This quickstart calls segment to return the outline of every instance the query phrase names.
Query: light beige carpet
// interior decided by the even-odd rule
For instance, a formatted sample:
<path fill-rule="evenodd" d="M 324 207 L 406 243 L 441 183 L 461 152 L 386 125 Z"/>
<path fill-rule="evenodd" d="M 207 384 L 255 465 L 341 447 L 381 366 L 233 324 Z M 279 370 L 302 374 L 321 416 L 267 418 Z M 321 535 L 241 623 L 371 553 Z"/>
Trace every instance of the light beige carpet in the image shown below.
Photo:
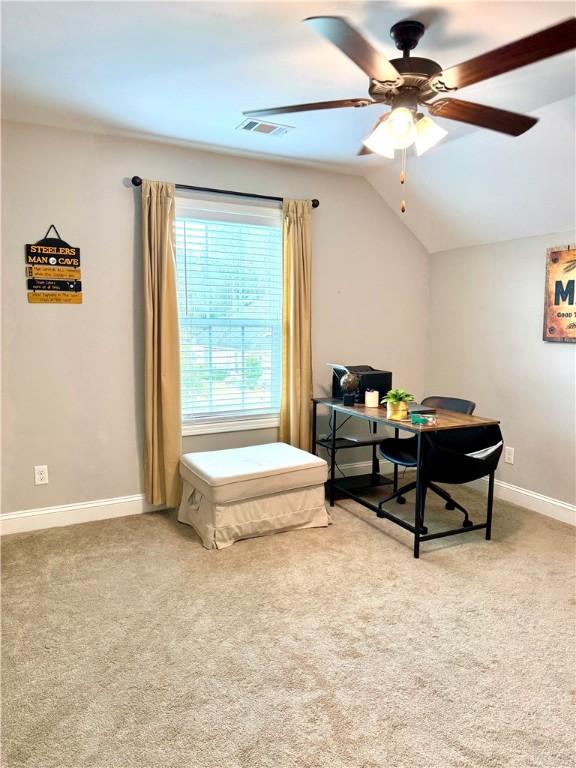
<path fill-rule="evenodd" d="M 571 768 L 575 765 L 574 736 L 574 590 L 573 529 L 560 523 L 497 501 L 493 542 L 485 542 L 481 532 L 425 544 L 420 562 L 412 558 L 409 535 L 349 501 L 334 509 L 335 524 L 328 529 L 305 530 L 241 542 L 221 552 L 204 550 L 193 531 L 160 513 L 11 536 L 3 541 L 4 632 L 3 695 L 3 766 L 14 768 L 452 768 L 460 767 Z M 480 496 L 464 492 L 475 508 L 484 503 Z"/>

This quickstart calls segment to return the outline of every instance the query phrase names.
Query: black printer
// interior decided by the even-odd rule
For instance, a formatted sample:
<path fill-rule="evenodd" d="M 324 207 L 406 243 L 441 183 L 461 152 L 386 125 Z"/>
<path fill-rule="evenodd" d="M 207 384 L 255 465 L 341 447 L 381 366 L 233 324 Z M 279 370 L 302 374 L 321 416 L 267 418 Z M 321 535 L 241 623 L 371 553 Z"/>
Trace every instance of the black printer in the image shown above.
<path fill-rule="evenodd" d="M 327 364 L 333 369 L 332 388 L 332 397 L 336 399 L 343 399 L 344 394 L 340 385 L 340 381 L 343 375 L 350 373 L 358 377 L 359 381 L 359 385 L 357 389 L 354 393 L 354 401 L 359 404 L 364 404 L 365 398 L 365 392 L 369 389 L 378 391 L 381 399 L 392 387 L 392 373 L 388 371 L 378 370 L 368 365 L 349 365 L 331 364 Z"/>

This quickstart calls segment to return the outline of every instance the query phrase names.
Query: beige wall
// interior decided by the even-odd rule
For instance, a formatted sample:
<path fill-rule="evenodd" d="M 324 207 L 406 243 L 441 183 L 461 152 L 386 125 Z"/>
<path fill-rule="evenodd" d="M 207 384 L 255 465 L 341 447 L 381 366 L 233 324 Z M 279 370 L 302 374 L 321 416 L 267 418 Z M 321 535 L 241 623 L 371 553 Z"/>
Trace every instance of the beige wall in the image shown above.
<path fill-rule="evenodd" d="M 475 398 L 478 413 L 501 417 L 506 444 L 516 449 L 515 465 L 500 465 L 499 477 L 507 482 L 571 503 L 575 502 L 576 346 L 545 343 L 541 340 L 544 258 L 547 246 L 575 240 L 574 234 L 563 233 L 437 253 L 430 258 L 430 283 L 426 252 L 364 179 L 290 164 L 265 162 L 150 142 L 11 123 L 3 127 L 3 478 L 2 512 L 137 494 L 142 490 L 142 398 L 141 277 L 137 241 L 137 193 L 123 185 L 125 178 L 134 175 L 296 197 L 319 197 L 322 206 L 314 212 L 314 375 L 316 395 L 327 393 L 331 376 L 325 362 L 367 363 L 393 371 L 395 385 L 410 388 L 418 397 L 434 392 Z M 81 247 L 85 302 L 81 307 L 26 304 L 23 245 L 41 238 L 50 223 L 55 223 L 66 240 Z M 185 450 L 213 449 L 275 440 L 275 429 L 184 438 Z M 49 464 L 50 484 L 33 486 L 33 465 Z M 348 451 L 346 461 L 368 459 L 365 449 Z M 404 287 L 402 291 L 387 289 L 391 275 Z"/>
<path fill-rule="evenodd" d="M 574 242 L 575 234 L 566 232 L 438 253 L 431 257 L 428 393 L 456 395 L 476 400 L 477 414 L 501 418 L 505 444 L 516 449 L 514 466 L 501 462 L 497 476 L 504 481 L 570 503 L 576 502 L 576 345 L 543 342 L 542 334 L 546 247 Z"/>
<path fill-rule="evenodd" d="M 326 393 L 330 378 L 325 362 L 367 363 L 394 371 L 394 382 L 423 394 L 428 275 L 426 252 L 364 179 L 289 164 L 265 162 L 144 141 L 10 123 L 3 126 L 3 340 L 4 391 L 3 458 L 3 512 L 137 494 L 142 490 L 142 389 L 141 280 L 135 211 L 136 193 L 122 182 L 133 175 L 185 183 L 304 198 L 319 197 L 322 206 L 314 212 L 313 336 L 315 393 Z M 23 245 L 41 239 L 50 223 L 56 224 L 63 238 L 81 249 L 84 302 L 81 306 L 27 305 Z M 188 451 L 274 440 L 274 430 L 185 438 Z M 48 464 L 51 483 L 46 486 L 33 486 L 33 465 Z M 391 274 L 403 290 L 387 289 Z M 365 455 L 350 450 L 350 461 Z"/>

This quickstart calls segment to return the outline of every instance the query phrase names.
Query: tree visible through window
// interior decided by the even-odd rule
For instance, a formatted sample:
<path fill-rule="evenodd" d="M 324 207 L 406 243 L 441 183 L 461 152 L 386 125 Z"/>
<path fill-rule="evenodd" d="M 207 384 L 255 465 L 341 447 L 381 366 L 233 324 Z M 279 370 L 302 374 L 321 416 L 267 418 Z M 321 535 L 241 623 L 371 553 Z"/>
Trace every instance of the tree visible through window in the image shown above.
<path fill-rule="evenodd" d="M 234 418 L 278 413 L 280 408 L 282 316 L 282 246 L 281 213 L 279 207 L 212 200 L 177 198 L 175 233 L 181 349 L 182 413 L 184 423 L 199 419 Z"/>

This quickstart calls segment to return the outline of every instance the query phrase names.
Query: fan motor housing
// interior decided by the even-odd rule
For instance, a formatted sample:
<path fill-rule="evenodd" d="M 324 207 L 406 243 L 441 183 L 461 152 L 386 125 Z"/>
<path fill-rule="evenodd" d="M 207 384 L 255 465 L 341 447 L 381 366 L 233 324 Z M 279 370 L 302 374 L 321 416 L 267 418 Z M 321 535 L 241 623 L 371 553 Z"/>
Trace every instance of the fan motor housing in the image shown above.
<path fill-rule="evenodd" d="M 402 100 L 402 94 L 408 99 L 412 99 L 413 95 L 417 96 L 417 101 L 424 101 L 435 95 L 429 88 L 430 78 L 440 75 L 442 71 L 441 66 L 433 60 L 417 57 L 405 57 L 391 60 L 391 63 L 401 75 L 401 81 L 398 85 L 374 80 L 370 80 L 369 94 L 374 100 L 391 104 Z"/>
<path fill-rule="evenodd" d="M 415 57 L 403 57 L 390 60 L 390 62 L 400 74 L 405 81 L 411 77 L 422 77 L 429 78 L 437 75 L 442 72 L 441 66 L 436 62 L 427 58 Z"/>

